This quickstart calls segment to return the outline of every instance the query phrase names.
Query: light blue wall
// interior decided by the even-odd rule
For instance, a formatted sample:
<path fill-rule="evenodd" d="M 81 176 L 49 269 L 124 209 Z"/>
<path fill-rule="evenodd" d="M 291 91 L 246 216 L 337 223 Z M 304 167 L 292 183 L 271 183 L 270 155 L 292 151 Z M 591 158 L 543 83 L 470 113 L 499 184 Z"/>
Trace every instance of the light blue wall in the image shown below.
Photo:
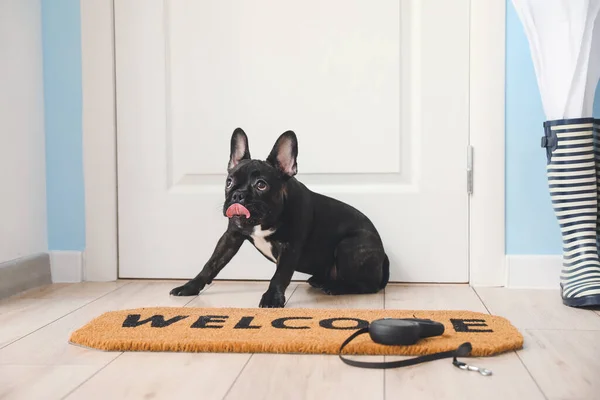
<path fill-rule="evenodd" d="M 80 0 L 42 0 L 42 23 L 44 67 L 46 149 L 48 235 L 49 250 L 83 250 L 85 246 L 85 220 L 82 151 L 82 114 L 80 24 Z"/>
<path fill-rule="evenodd" d="M 42 0 L 46 121 L 49 250 L 83 250 L 85 246 L 85 219 L 82 156 L 80 13 L 79 0 Z M 558 228 L 550 203 L 546 181 L 544 151 L 540 146 L 544 116 L 526 37 L 510 0 L 507 0 L 506 117 L 506 254 L 560 254 L 561 246 Z M 596 115 L 600 117 L 600 91 L 599 87 L 595 109 Z"/>
<path fill-rule="evenodd" d="M 506 254 L 560 254 L 562 250 L 561 240 L 557 222 L 552 209 L 547 184 L 545 150 L 540 147 L 540 139 L 543 135 L 544 114 L 528 43 L 523 27 L 515 11 L 511 0 L 507 0 L 506 59 Z M 595 115 L 600 116 L 600 85 L 596 96 Z"/>

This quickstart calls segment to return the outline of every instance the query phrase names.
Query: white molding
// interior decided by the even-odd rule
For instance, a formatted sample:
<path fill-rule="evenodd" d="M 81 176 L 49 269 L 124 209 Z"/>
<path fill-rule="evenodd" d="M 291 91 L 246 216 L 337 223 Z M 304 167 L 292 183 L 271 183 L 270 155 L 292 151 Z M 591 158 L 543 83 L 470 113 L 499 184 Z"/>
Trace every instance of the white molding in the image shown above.
<path fill-rule="evenodd" d="M 83 99 L 83 139 L 86 223 L 86 258 L 84 278 L 91 281 L 109 281 L 117 279 L 118 266 L 117 181 L 115 99 L 113 0 L 81 0 L 82 83 Z"/>
<path fill-rule="evenodd" d="M 470 200 L 470 284 L 477 286 L 502 286 L 506 282 L 504 199 L 504 122 L 505 0 L 471 1 L 470 59 L 470 142 L 474 149 L 474 193 Z M 118 275 L 118 255 L 116 147 L 113 0 L 81 0 L 83 86 L 83 121 L 84 169 L 86 204 L 86 280 L 115 280 Z"/>
<path fill-rule="evenodd" d="M 560 273 L 562 265 L 562 255 L 510 255 L 506 257 L 507 271 L 506 287 L 511 288 L 536 289 L 560 289 Z"/>
<path fill-rule="evenodd" d="M 506 270 L 505 259 L 505 160 L 505 33 L 506 5 L 505 0 L 471 0 L 470 60 L 470 142 L 474 150 L 474 179 L 473 194 L 470 200 L 470 284 L 474 286 L 502 286 L 505 282 Z"/>
<path fill-rule="evenodd" d="M 83 282 L 83 253 L 80 251 L 50 251 L 50 262 L 52 281 L 53 283 L 74 282 Z"/>

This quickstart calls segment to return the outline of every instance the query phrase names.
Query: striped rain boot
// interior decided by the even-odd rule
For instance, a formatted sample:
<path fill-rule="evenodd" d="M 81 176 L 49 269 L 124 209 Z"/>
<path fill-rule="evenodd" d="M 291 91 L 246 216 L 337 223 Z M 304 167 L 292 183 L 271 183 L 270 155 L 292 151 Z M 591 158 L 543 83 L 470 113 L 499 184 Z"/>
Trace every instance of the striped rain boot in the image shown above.
<path fill-rule="evenodd" d="M 544 123 L 545 136 L 542 140 L 542 147 L 546 147 L 548 183 L 554 211 L 560 225 L 563 244 L 563 264 L 560 279 L 563 303 L 572 307 L 600 306 L 600 263 L 597 240 L 598 206 L 598 182 L 594 148 L 594 118 L 581 118 L 548 121 Z"/>
<path fill-rule="evenodd" d="M 596 227 L 597 235 L 597 243 L 599 256 L 600 258 L 600 119 L 593 119 L 593 130 L 594 148 L 596 168 L 597 188 L 597 195 L 598 193 L 597 202 L 598 218 Z"/>

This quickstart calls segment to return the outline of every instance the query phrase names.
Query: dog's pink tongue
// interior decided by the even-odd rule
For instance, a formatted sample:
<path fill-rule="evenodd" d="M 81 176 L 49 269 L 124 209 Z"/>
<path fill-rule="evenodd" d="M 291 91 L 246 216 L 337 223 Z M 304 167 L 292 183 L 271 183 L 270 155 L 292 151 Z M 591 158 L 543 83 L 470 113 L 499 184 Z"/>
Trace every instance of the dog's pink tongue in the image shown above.
<path fill-rule="evenodd" d="M 238 203 L 233 203 L 235 204 L 230 205 L 226 212 L 227 217 L 230 218 L 234 216 L 243 215 L 247 216 L 246 217 L 246 218 L 250 218 L 250 214 L 249 210 L 242 205 Z"/>

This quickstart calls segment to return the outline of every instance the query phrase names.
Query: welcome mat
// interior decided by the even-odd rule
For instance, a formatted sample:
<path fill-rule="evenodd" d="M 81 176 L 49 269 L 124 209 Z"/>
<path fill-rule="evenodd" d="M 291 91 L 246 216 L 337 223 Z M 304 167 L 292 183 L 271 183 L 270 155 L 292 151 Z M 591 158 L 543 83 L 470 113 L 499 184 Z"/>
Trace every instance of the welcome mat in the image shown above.
<path fill-rule="evenodd" d="M 343 341 L 356 330 L 367 326 L 373 320 L 384 318 L 422 318 L 434 320 L 444 324 L 446 332 L 441 336 L 424 339 L 412 346 L 390 346 L 373 343 L 368 334 L 359 336 L 344 349 L 344 354 L 377 355 L 421 355 L 456 349 L 462 343 L 469 342 L 473 345 L 472 356 L 486 356 L 522 348 L 524 338 L 509 321 L 501 317 L 469 311 L 375 310 L 343 309 L 314 309 L 208 308 L 183 308 L 162 307 L 134 309 L 108 312 L 94 319 L 86 325 L 71 334 L 70 343 L 107 351 L 217 352 L 337 354 Z"/>

